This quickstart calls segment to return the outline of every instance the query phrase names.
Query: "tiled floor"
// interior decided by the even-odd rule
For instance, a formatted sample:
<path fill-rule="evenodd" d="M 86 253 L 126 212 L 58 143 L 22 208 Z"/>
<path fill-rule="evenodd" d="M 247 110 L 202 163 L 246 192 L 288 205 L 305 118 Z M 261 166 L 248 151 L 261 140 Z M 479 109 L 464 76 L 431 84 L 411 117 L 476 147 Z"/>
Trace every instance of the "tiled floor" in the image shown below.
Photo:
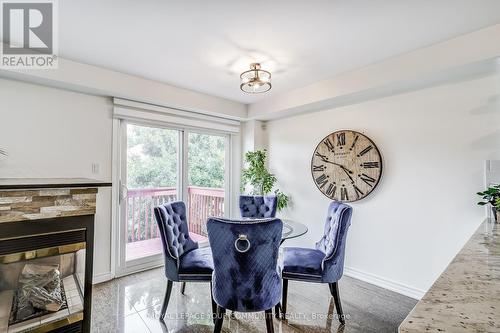
<path fill-rule="evenodd" d="M 179 290 L 180 284 L 175 283 L 164 326 L 157 319 L 160 311 L 166 285 L 166 281 L 163 275 L 163 269 L 155 269 L 107 282 L 94 287 L 92 318 L 92 332 L 100 333 L 117 332 L 212 332 L 211 307 L 208 283 L 188 283 L 185 295 L 181 295 Z M 340 327 L 335 316 L 327 316 L 335 313 L 333 302 L 326 285 L 290 282 L 288 308 L 290 317 L 287 321 L 274 320 L 275 332 L 392 332 L 396 332 L 398 326 L 416 303 L 415 300 L 357 280 L 344 276 L 340 282 L 340 290 L 344 312 L 348 318 L 345 327 Z M 223 328 L 224 332 L 265 332 L 264 320 L 253 315 L 236 314 L 236 318 L 226 317 Z"/>

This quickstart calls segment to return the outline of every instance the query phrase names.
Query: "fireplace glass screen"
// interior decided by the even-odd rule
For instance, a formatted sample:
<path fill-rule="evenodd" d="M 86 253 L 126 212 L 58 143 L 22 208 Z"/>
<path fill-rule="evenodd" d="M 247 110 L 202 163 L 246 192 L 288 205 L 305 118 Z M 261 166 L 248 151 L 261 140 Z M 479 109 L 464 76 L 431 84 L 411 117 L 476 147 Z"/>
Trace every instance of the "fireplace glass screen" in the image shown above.
<path fill-rule="evenodd" d="M 81 320 L 83 317 L 85 265 L 85 243 L 79 243 L 44 249 L 0 256 L 0 332 L 13 333 L 29 331 L 36 328 L 42 331 L 47 331 L 75 321 Z"/>

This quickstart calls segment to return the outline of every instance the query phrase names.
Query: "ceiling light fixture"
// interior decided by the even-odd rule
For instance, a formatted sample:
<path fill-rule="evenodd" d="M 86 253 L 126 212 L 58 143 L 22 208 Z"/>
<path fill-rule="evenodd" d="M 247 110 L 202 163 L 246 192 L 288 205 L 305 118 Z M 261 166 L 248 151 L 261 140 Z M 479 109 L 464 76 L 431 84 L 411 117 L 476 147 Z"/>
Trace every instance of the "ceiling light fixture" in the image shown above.
<path fill-rule="evenodd" d="M 267 71 L 261 69 L 261 65 L 258 63 L 251 63 L 250 66 L 250 70 L 243 72 L 240 76 L 241 81 L 240 88 L 243 91 L 247 93 L 263 93 L 268 91 L 272 88 L 271 81 L 271 73 Z"/>

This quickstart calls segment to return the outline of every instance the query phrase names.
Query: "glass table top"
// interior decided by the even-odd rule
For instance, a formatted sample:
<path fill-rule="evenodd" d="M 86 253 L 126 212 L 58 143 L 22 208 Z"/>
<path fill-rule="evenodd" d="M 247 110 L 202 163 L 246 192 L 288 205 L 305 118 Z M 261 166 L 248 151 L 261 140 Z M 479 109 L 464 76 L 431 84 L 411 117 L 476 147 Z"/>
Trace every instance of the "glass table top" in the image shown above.
<path fill-rule="evenodd" d="M 303 235 L 308 232 L 308 228 L 305 224 L 288 219 L 280 219 L 283 223 L 282 238 L 282 242 L 288 239 L 290 239 L 298 237 Z M 244 218 L 241 220 L 252 220 L 252 218 Z M 206 234 L 206 225 L 205 223 L 203 230 Z"/>
<path fill-rule="evenodd" d="M 295 238 L 303 235 L 308 232 L 308 229 L 306 225 L 302 223 L 287 219 L 282 219 L 283 224 L 282 239 L 283 240 Z"/>

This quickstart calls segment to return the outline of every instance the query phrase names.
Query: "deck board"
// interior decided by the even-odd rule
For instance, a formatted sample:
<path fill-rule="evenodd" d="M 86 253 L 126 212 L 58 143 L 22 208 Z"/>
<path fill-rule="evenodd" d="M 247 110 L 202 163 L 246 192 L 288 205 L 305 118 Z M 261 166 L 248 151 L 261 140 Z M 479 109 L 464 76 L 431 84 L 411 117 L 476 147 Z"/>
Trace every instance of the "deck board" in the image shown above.
<path fill-rule="evenodd" d="M 128 243 L 126 245 L 126 261 L 130 261 L 162 253 L 162 246 L 160 238 L 154 238 L 152 239 L 139 241 Z M 205 236 L 197 234 L 190 232 L 190 236 L 193 241 L 197 242 L 204 243 L 208 240 Z"/>

